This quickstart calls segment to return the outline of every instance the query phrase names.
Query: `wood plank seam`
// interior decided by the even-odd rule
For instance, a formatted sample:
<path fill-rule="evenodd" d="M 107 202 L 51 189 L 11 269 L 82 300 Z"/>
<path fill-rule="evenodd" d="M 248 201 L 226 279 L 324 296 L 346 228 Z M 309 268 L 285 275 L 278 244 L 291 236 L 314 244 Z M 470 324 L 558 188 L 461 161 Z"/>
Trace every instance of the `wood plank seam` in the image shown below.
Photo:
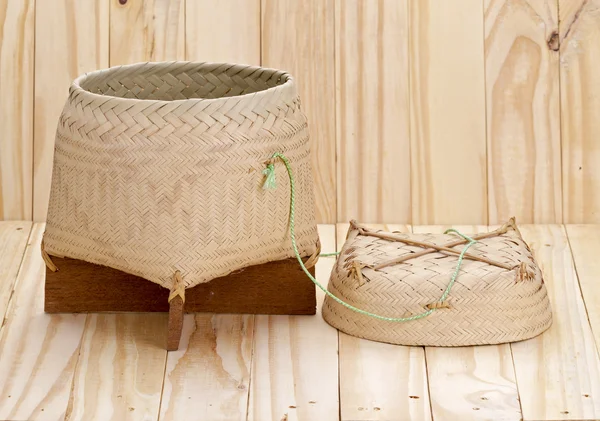
<path fill-rule="evenodd" d="M 82 350 L 82 343 L 89 325 L 90 317 L 89 315 L 86 315 L 83 329 L 77 353 L 77 358 L 74 367 L 73 372 L 74 374 L 71 379 L 71 384 L 69 397 L 67 405 L 65 412 L 64 420 L 66 421 L 70 420 L 73 408 L 75 395 L 75 388 L 76 378 L 75 373 L 78 373 L 78 368 L 80 364 L 80 358 Z"/>
<path fill-rule="evenodd" d="M 485 172 L 485 189 L 487 205 L 486 223 L 488 224 L 488 232 L 490 229 L 492 209 L 490 205 L 490 188 L 489 186 L 491 178 L 490 173 L 489 156 L 490 158 L 489 149 L 488 114 L 489 113 L 488 106 L 488 94 L 487 89 L 488 77 L 486 69 L 487 46 L 486 39 L 486 0 L 482 0 L 483 4 L 482 11 L 482 19 L 483 23 L 482 28 L 483 50 L 483 76 L 482 74 L 484 90 L 484 105 L 483 116 L 484 120 L 485 146 L 484 150 L 485 154 L 486 169 Z"/>
<path fill-rule="evenodd" d="M 585 310 L 587 320 L 593 332 L 594 330 L 594 326 L 590 317 L 590 312 L 588 308 L 588 304 L 585 299 L 581 282 L 578 266 L 575 259 L 575 256 L 568 230 L 565 224 L 561 225 L 567 239 L 567 243 L 570 251 L 571 258 L 577 279 L 578 290 Z M 596 346 L 596 350 L 600 358 L 600 347 L 596 340 L 594 342 Z"/>
<path fill-rule="evenodd" d="M 337 368 L 338 386 L 337 390 L 338 402 L 338 420 L 342 421 L 342 392 L 341 387 L 342 383 L 341 372 L 342 374 L 340 354 L 341 346 L 341 340 L 339 331 L 336 331 L 337 339 Z M 338 224 L 333 224 L 334 228 L 334 238 L 333 243 L 335 252 L 339 252 L 343 244 L 338 244 Z M 327 283 L 323 282 L 323 285 L 328 288 L 329 279 L 327 279 Z M 336 196 L 336 207 L 340 207 Z M 336 148 L 336 158 L 337 156 L 337 146 Z M 338 172 L 336 169 L 336 177 Z M 337 255 L 333 257 L 337 259 Z M 336 161 L 336 167 L 337 165 L 337 159 Z M 337 183 L 336 186 L 340 186 Z M 336 214 L 336 220 L 337 218 L 337 212 Z M 337 180 L 339 183 L 339 178 Z M 335 25 L 335 18 L 334 23 Z"/>
<path fill-rule="evenodd" d="M 428 399 L 430 412 L 432 421 L 434 420 L 434 416 L 432 394 L 431 387 L 429 379 L 429 365 L 427 357 L 427 353 L 424 346 L 419 348 L 423 348 L 423 356 L 425 364 L 425 380 L 427 387 Z"/>
<path fill-rule="evenodd" d="M 170 351 L 167 351 L 165 354 L 163 372 L 161 390 L 159 401 L 157 417 L 156 419 L 160 421 L 160 416 L 162 408 L 164 390 L 165 386 L 165 382 L 167 375 L 167 364 L 168 356 Z"/>
<path fill-rule="evenodd" d="M 434 410 L 433 403 L 431 386 L 430 381 L 430 369 L 426 349 L 425 347 L 419 347 L 423 349 L 423 356 L 425 364 L 425 380 L 427 387 L 429 407 L 432 420 L 434 420 Z"/>
<path fill-rule="evenodd" d="M 247 395 L 246 408 L 244 420 L 248 420 L 250 412 L 250 394 L 252 381 L 253 371 L 254 371 L 253 362 L 255 350 L 254 348 L 255 344 L 256 332 L 256 315 L 251 315 L 253 329 L 254 329 L 251 342 L 249 365 L 248 383 L 249 387 L 247 389 Z"/>
<path fill-rule="evenodd" d="M 561 220 L 555 222 L 563 224 L 567 224 L 565 212 L 565 192 L 564 187 L 565 183 L 564 168 L 564 152 L 562 104 L 562 98 L 563 92 L 561 72 L 562 70 L 562 61 L 560 45 L 561 45 L 560 36 L 560 0 L 556 0 L 557 4 L 557 10 L 558 16 L 557 21 L 557 30 L 554 32 L 549 40 L 549 46 L 554 49 L 552 42 L 558 42 L 558 50 L 554 50 L 558 52 L 558 63 L 559 63 L 557 72 L 558 76 L 558 113 L 559 121 L 558 130 L 560 142 L 560 149 L 559 153 L 560 157 L 560 169 L 561 169 L 559 177 L 560 187 L 562 197 L 561 198 L 560 208 L 561 212 Z M 565 232 L 567 232 L 566 227 L 565 228 Z M 568 232 L 567 234 L 567 240 L 568 238 Z"/>
<path fill-rule="evenodd" d="M 511 343 L 509 349 L 510 349 L 512 365 L 514 376 L 514 377 L 517 381 L 515 381 L 515 384 L 517 392 L 519 408 L 522 418 L 523 419 L 524 419 L 522 415 L 523 413 L 523 409 L 520 396 L 519 384 L 517 379 L 517 373 L 515 365 L 514 354 L 512 346 L 512 344 Z"/>
<path fill-rule="evenodd" d="M 30 245 L 31 237 L 33 229 L 33 224 L 30 224 L 28 233 L 27 237 L 26 246 L 23 250 L 20 261 L 18 270 L 12 283 L 11 291 L 7 305 L 5 310 L 3 314 L 0 314 L 1 318 L 0 327 L 0 340 L 2 337 L 2 331 L 7 321 L 7 316 L 11 308 L 12 302 L 13 297 L 18 284 L 19 276 L 24 269 L 23 265 L 24 263 L 27 250 Z"/>
<path fill-rule="evenodd" d="M 558 57 L 557 75 L 558 79 L 557 83 L 558 87 L 558 122 L 559 152 L 559 156 L 560 168 L 558 182 L 560 183 L 559 188 L 561 196 L 560 205 L 560 220 L 554 221 L 557 223 L 565 223 L 565 196 L 563 187 L 564 185 L 563 148 L 563 137 L 562 114 L 562 96 L 561 65 L 560 38 L 560 10 L 559 8 L 560 0 L 556 0 L 557 22 L 557 27 L 553 32 L 548 42 L 549 47 L 554 50 L 554 48 L 551 43 L 555 39 L 559 40 L 558 49 L 557 53 Z"/>

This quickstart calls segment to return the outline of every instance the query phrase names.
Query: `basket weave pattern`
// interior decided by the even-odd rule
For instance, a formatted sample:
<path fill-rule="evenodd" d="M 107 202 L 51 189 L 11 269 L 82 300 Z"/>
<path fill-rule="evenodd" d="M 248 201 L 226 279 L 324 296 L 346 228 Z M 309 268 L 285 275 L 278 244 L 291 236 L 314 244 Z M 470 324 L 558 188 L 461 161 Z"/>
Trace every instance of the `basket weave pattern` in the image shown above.
<path fill-rule="evenodd" d="M 174 62 L 136 64 L 88 73 L 73 83 L 57 128 L 51 195 L 44 241 L 45 250 L 51 255 L 75 258 L 125 271 L 170 288 L 174 271 L 180 270 L 187 288 L 249 266 L 294 257 L 289 235 L 289 186 L 283 165 L 276 166 L 278 185 L 276 190 L 262 190 L 263 170 L 273 152 L 284 152 L 293 164 L 297 190 L 296 233 L 301 256 L 310 256 L 317 252 L 318 246 L 307 122 L 301 108 L 294 80 L 284 72 L 256 67 L 224 64 Z"/>
<path fill-rule="evenodd" d="M 422 319 L 401 323 L 378 320 L 355 312 L 326 297 L 323 308 L 323 317 L 330 324 L 348 334 L 377 341 L 407 345 L 436 346 L 460 346 L 505 343 L 527 339 L 542 333 L 552 324 L 550 304 L 540 270 L 516 226 L 509 224 L 505 233 L 480 240 L 469 249 L 469 253 L 516 269 L 510 270 L 479 261 L 465 259 L 448 300 L 448 308 L 440 308 Z M 391 241 L 371 235 L 354 224 L 330 277 L 329 291 L 355 307 L 387 317 L 407 317 L 423 312 L 440 298 L 456 268 L 458 255 L 437 251 L 378 269 L 373 268 L 382 262 L 424 251 L 423 247 L 406 244 L 401 241 Z M 450 234 L 417 234 L 393 233 L 397 237 L 437 245 L 444 245 L 457 240 L 457 236 Z M 362 276 L 357 276 L 354 262 L 360 262 Z M 465 245 L 451 247 L 460 252 Z M 525 280 L 520 275 L 520 270 L 526 270 Z"/>

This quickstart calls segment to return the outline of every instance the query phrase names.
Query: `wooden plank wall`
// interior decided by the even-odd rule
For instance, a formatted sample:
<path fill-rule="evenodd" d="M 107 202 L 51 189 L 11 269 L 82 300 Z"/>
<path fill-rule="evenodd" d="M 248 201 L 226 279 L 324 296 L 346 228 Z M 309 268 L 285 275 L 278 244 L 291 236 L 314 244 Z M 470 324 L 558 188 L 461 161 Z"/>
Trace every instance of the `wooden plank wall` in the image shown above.
<path fill-rule="evenodd" d="M 33 218 L 36 222 L 45 220 L 49 196 L 53 157 L 53 152 L 57 123 L 68 94 L 69 85 L 78 75 L 95 69 L 108 67 L 109 63 L 109 4 L 103 0 L 51 0 L 36 2 L 35 25 L 35 75 L 33 161 Z"/>
<path fill-rule="evenodd" d="M 600 63 L 600 0 L 375 0 L 366 2 L 359 0 L 129 0 L 0 0 L 0 219 L 44 221 L 46 215 L 56 124 L 72 80 L 85 71 L 121 64 L 149 60 L 229 61 L 287 69 L 296 77 L 305 113 L 309 117 L 318 220 L 322 223 L 345 222 L 352 218 L 372 223 L 427 224 L 497 224 L 514 215 L 520 223 L 600 223 L 600 205 L 600 74 L 596 71 Z"/>
<path fill-rule="evenodd" d="M 34 43 L 34 0 L 0 0 L 0 219 L 11 220 L 17 219 L 32 220 L 32 193 L 33 185 L 32 176 L 33 154 L 33 102 L 34 70 L 33 65 Z"/>

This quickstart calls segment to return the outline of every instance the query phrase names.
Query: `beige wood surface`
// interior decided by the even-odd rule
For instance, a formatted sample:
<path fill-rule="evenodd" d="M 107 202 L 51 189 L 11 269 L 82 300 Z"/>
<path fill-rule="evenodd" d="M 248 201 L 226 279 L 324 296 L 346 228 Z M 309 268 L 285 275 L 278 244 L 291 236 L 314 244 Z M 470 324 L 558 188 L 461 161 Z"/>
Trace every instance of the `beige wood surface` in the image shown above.
<path fill-rule="evenodd" d="M 559 0 L 560 22 L 560 61 L 561 99 L 562 161 L 564 217 L 564 223 L 600 223 L 600 168 L 598 164 L 600 155 L 600 120 L 598 116 L 600 112 L 600 103 L 597 98 L 600 94 L 600 79 L 598 69 L 600 65 L 600 1 L 596 0 Z"/>
<path fill-rule="evenodd" d="M 600 362 L 577 280 L 571 252 L 568 245 L 566 234 L 562 226 L 520 226 L 523 236 L 534 252 L 535 257 L 542 270 L 550 298 L 553 314 L 553 325 L 544 334 L 533 339 L 511 345 L 523 414 L 525 420 L 594 419 L 600 418 Z"/>
<path fill-rule="evenodd" d="M 412 224 L 487 224 L 486 146 L 483 21 L 483 2 L 479 0 L 463 0 L 438 2 L 433 0 L 410 0 L 409 5 L 410 32 L 409 39 L 411 134 Z"/>
<path fill-rule="evenodd" d="M 261 36 L 262 66 L 286 70 L 296 79 L 302 108 L 308 119 L 316 200 L 317 218 L 320 223 L 336 223 L 336 178 L 335 101 L 334 40 L 334 0 L 262 0 Z"/>
<path fill-rule="evenodd" d="M 45 266 L 41 257 L 40 246 L 44 225 L 36 224 L 33 229 L 18 278 L 14 294 L 9 304 L 6 323 L 0 332 L 0 419 L 17 420 L 57 420 L 65 417 L 86 316 L 69 314 L 53 315 L 43 314 L 43 296 Z"/>
<path fill-rule="evenodd" d="M 597 346 L 600 350 L 600 288 L 598 288 L 598 281 L 600 278 L 600 259 L 598 259 L 598 252 L 600 249 L 600 226 L 596 225 L 567 225 L 566 228 L 569 243 L 572 250 L 576 272 L 583 297 L 587 313 L 595 340 Z"/>
<path fill-rule="evenodd" d="M 290 421 L 321 420 L 334 421 L 339 419 L 338 377 L 338 335 L 336 330 L 324 322 L 321 316 L 321 309 L 324 293 L 318 289 L 317 294 L 318 305 L 317 314 L 313 316 L 256 316 L 256 323 L 248 415 L 248 421 Z M 331 225 L 319 226 L 319 234 L 323 253 L 335 252 L 335 227 Z M 335 260 L 323 257 L 319 259 L 316 269 L 316 277 L 325 288 Z"/>
<path fill-rule="evenodd" d="M 260 0 L 186 0 L 185 11 L 186 27 L 186 59 L 190 61 L 197 61 L 230 62 L 254 65 L 260 65 L 261 56 L 260 43 Z"/>
<path fill-rule="evenodd" d="M 88 315 L 74 378 L 66 420 L 157 420 L 159 410 L 167 352 L 165 348 L 167 327 L 167 314 L 140 314 L 92 314 Z"/>
<path fill-rule="evenodd" d="M 34 70 L 33 65 L 35 0 L 3 0 L 0 4 L 0 205 L 0 220 L 32 220 L 32 206 L 33 118 L 33 100 Z"/>
<path fill-rule="evenodd" d="M 562 204 L 559 96 L 559 55 L 553 42 L 549 45 L 548 41 L 558 29 L 558 19 L 557 0 L 485 0 L 485 56 L 487 115 L 489 224 L 503 223 L 513 215 L 521 223 L 552 223 L 562 221 Z"/>
<path fill-rule="evenodd" d="M 408 21 L 408 5 L 406 0 L 363 1 L 359 0 L 336 0 L 336 92 L 338 177 L 338 222 L 346 222 L 353 218 L 366 222 L 407 222 L 411 220 L 409 112 Z"/>
<path fill-rule="evenodd" d="M 488 346 L 445 348 L 425 347 L 428 372 L 429 387 L 433 416 L 436 421 L 471 420 L 521 420 L 521 412 L 510 344 Z M 488 232 L 488 226 L 452 226 L 466 235 Z M 442 233 L 451 226 L 418 226 L 413 228 L 414 233 Z"/>
<path fill-rule="evenodd" d="M 254 332 L 254 315 L 219 315 L 197 314 L 185 315 L 180 350 L 168 353 L 160 413 L 160 421 L 210 420 L 219 421 L 245 420 L 247 412 L 252 352 L 252 343 Z"/>
<path fill-rule="evenodd" d="M 18 221 L 12 222 L 4 222 L 0 223 L 0 320 L 4 320 L 9 300 L 13 292 L 13 288 L 22 262 L 24 253 L 29 237 L 32 226 L 31 222 Z M 4 323 L 0 322 L 0 330 Z"/>
<path fill-rule="evenodd" d="M 596 284 L 600 226 L 587 225 L 567 226 L 569 238 L 562 226 L 519 226 L 543 270 L 552 304 L 554 323 L 547 332 L 534 339 L 509 345 L 451 348 L 426 348 L 425 359 L 421 348 L 395 346 L 360 340 L 340 333 L 338 354 L 338 333 L 321 320 L 321 316 L 257 316 L 255 331 L 252 316 L 186 315 L 181 351 L 169 353 L 165 373 L 165 314 L 91 315 L 47 315 L 43 313 L 43 283 L 45 268 L 38 249 L 44 226 L 36 223 L 31 234 L 5 320 L 0 330 L 0 419 L 17 420 L 99 419 L 164 420 L 337 420 L 380 420 L 431 419 L 429 409 L 431 404 L 434 420 L 508 420 L 519 419 L 518 390 L 525 420 L 592 420 L 600 417 L 600 363 L 592 327 L 598 323 Z M 335 226 L 319 226 L 324 253 L 334 250 Z M 318 277 L 325 286 L 335 257 L 322 257 L 317 267 Z M 15 237 L 4 235 L 16 223 L 2 222 L 0 226 L 0 250 L 8 250 Z M 444 227 L 414 227 L 415 231 L 442 231 Z M 344 240 L 347 224 L 338 225 L 339 240 Z M 517 385 L 514 377 L 510 348 L 514 357 Z M 2 268 L 0 285 L 8 278 Z M 387 230 L 399 230 L 399 226 L 387 225 Z M 459 231 L 468 232 L 470 227 L 458 226 Z"/>
<path fill-rule="evenodd" d="M 118 0 L 110 0 L 110 66 L 148 61 L 160 61 L 185 60 L 185 0 L 127 0 L 124 5 Z"/>
<path fill-rule="evenodd" d="M 368 421 L 372 420 L 401 421 L 424 421 L 432 419 L 428 388 L 424 347 L 410 347 L 381 343 L 358 338 L 339 332 L 339 355 L 340 409 L 342 421 Z M 341 251 L 350 224 L 337 224 L 337 249 Z M 393 225 L 369 225 L 374 228 L 403 232 L 410 231 L 410 227 Z"/>
<path fill-rule="evenodd" d="M 59 117 L 67 97 L 70 84 L 76 77 L 85 72 L 107 67 L 109 55 L 109 2 L 104 0 L 82 0 L 78 1 L 60 0 L 36 1 L 35 46 L 35 106 L 33 180 L 34 184 L 33 213 L 34 221 L 45 221 L 50 190 L 55 135 Z"/>

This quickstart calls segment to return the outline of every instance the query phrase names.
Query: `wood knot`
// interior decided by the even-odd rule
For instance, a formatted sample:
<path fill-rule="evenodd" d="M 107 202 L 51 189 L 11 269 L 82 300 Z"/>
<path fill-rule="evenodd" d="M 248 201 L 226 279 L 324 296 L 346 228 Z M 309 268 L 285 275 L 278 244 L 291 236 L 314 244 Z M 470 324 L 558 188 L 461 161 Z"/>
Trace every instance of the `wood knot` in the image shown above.
<path fill-rule="evenodd" d="M 548 48 L 553 51 L 559 51 L 560 47 L 560 39 L 558 31 L 554 30 L 550 35 L 550 36 L 547 41 Z"/>

